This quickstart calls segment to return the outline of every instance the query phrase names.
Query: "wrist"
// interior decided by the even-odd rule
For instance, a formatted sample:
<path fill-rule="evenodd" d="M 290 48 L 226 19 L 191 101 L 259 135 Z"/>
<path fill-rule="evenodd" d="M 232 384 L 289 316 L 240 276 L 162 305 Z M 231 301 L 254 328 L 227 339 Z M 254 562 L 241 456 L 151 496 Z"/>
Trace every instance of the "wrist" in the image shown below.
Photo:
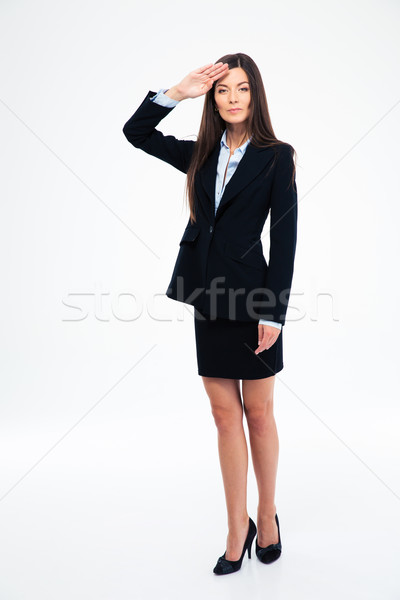
<path fill-rule="evenodd" d="M 179 87 L 175 85 L 168 89 L 164 94 L 169 97 L 177 101 L 181 101 L 185 99 L 185 97 L 181 91 L 180 91 Z"/>

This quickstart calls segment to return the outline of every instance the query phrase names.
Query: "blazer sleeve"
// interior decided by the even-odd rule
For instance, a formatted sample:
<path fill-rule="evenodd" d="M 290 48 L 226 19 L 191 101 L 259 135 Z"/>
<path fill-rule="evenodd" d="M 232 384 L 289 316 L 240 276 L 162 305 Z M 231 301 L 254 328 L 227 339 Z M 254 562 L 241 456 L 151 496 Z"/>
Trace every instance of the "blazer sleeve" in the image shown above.
<path fill-rule="evenodd" d="M 151 97 L 155 96 L 156 92 L 149 90 L 149 91 L 140 105 L 123 127 L 123 132 L 127 139 L 133 146 L 142 150 L 149 154 L 166 162 L 183 172 L 187 173 L 192 155 L 195 141 L 191 140 L 180 140 L 171 135 L 165 135 L 160 131 L 155 128 L 161 120 L 174 109 L 173 105 L 168 107 L 152 101 Z"/>
<path fill-rule="evenodd" d="M 259 315 L 260 317 L 273 320 L 284 325 L 285 323 L 293 275 L 297 238 L 297 222 L 298 212 L 296 179 L 291 183 L 293 168 L 292 147 L 288 144 L 281 148 L 278 154 L 272 184 L 270 204 L 271 217 L 270 224 L 270 246 L 266 288 L 270 291 L 267 315 Z"/>

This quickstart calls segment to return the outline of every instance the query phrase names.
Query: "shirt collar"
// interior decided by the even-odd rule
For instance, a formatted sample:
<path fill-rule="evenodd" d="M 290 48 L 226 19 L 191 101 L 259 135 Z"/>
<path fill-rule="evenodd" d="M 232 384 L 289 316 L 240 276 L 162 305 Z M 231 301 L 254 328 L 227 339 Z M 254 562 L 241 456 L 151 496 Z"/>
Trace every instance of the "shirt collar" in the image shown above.
<path fill-rule="evenodd" d="M 225 129 L 221 137 L 220 143 L 220 147 L 224 146 L 229 149 L 229 148 L 226 142 L 226 136 L 227 130 Z M 237 150 L 239 150 L 243 155 L 249 143 L 250 143 L 252 136 L 250 136 L 250 138 L 240 146 Z"/>

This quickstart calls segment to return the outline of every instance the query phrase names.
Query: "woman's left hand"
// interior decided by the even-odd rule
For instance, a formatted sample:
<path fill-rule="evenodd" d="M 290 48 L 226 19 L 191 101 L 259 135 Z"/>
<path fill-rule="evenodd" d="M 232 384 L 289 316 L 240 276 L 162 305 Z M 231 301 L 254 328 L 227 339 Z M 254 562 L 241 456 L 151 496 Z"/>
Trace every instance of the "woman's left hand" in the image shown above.
<path fill-rule="evenodd" d="M 281 332 L 279 328 L 272 326 L 268 325 L 258 324 L 258 346 L 255 351 L 255 355 L 269 348 L 274 344 L 278 337 Z"/>

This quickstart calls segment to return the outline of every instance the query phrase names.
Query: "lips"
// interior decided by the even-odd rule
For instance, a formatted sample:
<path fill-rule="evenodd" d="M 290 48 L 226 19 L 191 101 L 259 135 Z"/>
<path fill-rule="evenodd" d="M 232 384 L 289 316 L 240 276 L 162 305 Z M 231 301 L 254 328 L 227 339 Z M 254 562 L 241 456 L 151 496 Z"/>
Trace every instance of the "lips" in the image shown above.
<path fill-rule="evenodd" d="M 240 111 L 241 109 L 239 108 L 237 109 L 229 109 L 229 112 L 235 113 Z"/>

